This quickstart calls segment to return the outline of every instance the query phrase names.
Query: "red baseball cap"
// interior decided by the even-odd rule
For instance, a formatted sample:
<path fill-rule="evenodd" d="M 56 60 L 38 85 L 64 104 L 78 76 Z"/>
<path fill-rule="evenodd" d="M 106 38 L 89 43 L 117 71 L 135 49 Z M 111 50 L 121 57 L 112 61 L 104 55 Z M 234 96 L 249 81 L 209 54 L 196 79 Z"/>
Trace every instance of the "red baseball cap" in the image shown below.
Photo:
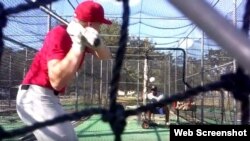
<path fill-rule="evenodd" d="M 108 24 L 109 25 L 113 23 L 111 21 L 104 18 L 104 10 L 102 6 L 100 4 L 93 1 L 84 1 L 77 6 L 75 10 L 75 16 L 78 20 L 86 22 L 99 22 L 104 24 Z"/>

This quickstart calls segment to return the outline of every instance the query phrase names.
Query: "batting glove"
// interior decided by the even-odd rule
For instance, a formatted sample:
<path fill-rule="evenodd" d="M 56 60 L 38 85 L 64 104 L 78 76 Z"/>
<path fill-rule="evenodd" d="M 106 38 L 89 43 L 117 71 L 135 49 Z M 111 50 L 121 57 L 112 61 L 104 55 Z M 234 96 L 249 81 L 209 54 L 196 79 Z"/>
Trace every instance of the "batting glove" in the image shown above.
<path fill-rule="evenodd" d="M 88 45 L 87 46 L 91 48 L 98 48 L 102 46 L 103 44 L 102 40 L 99 36 L 99 35 L 98 31 L 91 27 L 88 27 L 84 28 L 84 30 L 81 30 L 82 35 L 84 36 L 87 41 Z"/>
<path fill-rule="evenodd" d="M 72 48 L 75 50 L 79 51 L 83 51 L 85 46 L 88 44 L 86 39 L 83 37 L 82 32 L 82 31 L 86 30 L 84 28 L 79 22 L 73 20 L 68 24 L 67 28 L 67 32 L 70 36 L 72 41 Z"/>

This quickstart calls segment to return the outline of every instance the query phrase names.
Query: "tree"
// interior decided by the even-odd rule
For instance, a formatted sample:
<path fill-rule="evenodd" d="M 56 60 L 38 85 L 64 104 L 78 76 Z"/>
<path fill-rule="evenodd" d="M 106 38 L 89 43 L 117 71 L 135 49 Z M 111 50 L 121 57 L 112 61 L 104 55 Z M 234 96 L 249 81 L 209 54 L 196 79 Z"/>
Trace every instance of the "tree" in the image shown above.
<path fill-rule="evenodd" d="M 105 41 L 106 45 L 109 46 L 117 46 L 119 41 L 120 27 L 120 25 L 117 21 L 113 20 L 112 23 L 112 25 L 103 25 L 101 28 L 101 32 Z"/>

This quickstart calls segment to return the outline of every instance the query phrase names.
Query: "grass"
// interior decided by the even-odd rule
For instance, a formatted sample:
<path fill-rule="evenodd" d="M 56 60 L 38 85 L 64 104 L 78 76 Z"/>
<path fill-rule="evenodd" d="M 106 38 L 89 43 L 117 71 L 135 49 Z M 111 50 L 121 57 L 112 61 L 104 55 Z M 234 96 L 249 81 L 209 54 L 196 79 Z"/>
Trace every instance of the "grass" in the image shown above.
<path fill-rule="evenodd" d="M 133 97 L 129 96 L 131 97 L 119 96 L 117 98 L 117 102 L 122 104 L 125 105 L 136 105 L 137 103 L 137 97 Z"/>

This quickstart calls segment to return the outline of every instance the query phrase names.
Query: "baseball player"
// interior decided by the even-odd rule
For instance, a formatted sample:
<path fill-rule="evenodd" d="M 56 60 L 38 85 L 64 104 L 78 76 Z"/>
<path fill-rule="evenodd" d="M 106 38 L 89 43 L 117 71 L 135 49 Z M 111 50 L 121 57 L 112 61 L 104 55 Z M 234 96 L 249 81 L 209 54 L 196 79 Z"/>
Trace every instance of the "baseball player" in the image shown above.
<path fill-rule="evenodd" d="M 152 91 L 147 94 L 147 99 L 148 99 L 150 103 L 158 102 L 163 99 L 164 99 L 164 94 L 159 93 L 157 87 L 154 85 L 152 85 L 150 90 Z M 169 125 L 169 109 L 167 105 L 165 105 L 159 108 L 162 108 L 163 111 L 162 111 L 165 115 L 165 121 L 166 125 Z M 151 117 L 152 113 L 154 113 L 157 108 L 156 107 L 146 112 L 147 117 L 149 121 L 151 121 Z"/>
<path fill-rule="evenodd" d="M 22 121 L 27 125 L 31 125 L 37 122 L 42 122 L 56 117 L 66 113 L 60 104 L 58 96 L 59 94 L 63 94 L 67 85 L 72 79 L 82 64 L 86 53 L 90 53 L 100 59 L 110 59 L 111 55 L 110 51 L 104 44 L 102 40 L 99 36 L 99 30 L 101 25 L 104 24 L 110 25 L 112 22 L 104 18 L 104 9 L 100 4 L 93 1 L 84 1 L 77 6 L 74 12 L 74 17 L 68 25 L 59 25 L 55 27 L 47 34 L 42 47 L 35 57 L 18 91 L 17 98 L 17 112 Z M 65 122 L 36 130 L 35 129 L 34 134 L 38 141 L 78 141 L 77 137 L 71 122 Z"/>

